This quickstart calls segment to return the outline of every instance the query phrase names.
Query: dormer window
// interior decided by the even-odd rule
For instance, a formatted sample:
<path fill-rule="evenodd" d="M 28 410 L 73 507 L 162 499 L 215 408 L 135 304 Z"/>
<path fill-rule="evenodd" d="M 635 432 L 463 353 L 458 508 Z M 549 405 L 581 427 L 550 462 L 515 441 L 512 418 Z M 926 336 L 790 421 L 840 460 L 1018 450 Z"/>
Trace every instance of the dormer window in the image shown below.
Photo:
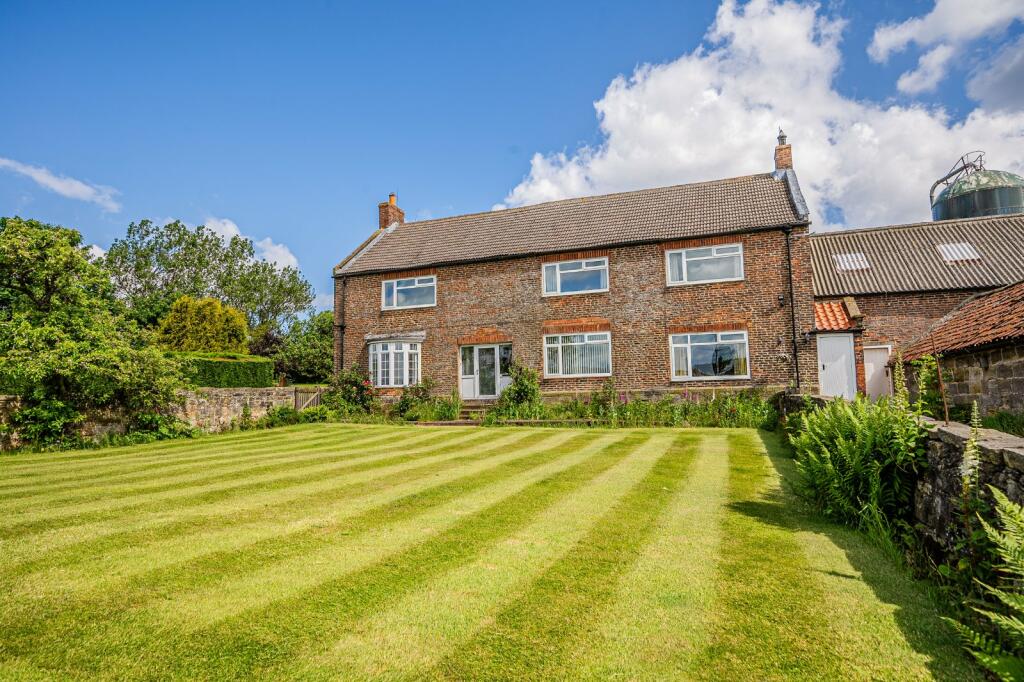
<path fill-rule="evenodd" d="M 866 254 L 859 252 L 852 252 L 850 253 L 844 253 L 834 254 L 833 258 L 836 269 L 840 271 L 852 271 L 869 269 L 870 265 Z"/>
<path fill-rule="evenodd" d="M 382 281 L 382 310 L 428 307 L 436 305 L 436 276 L 431 276 L 414 277 Z"/>
<path fill-rule="evenodd" d="M 586 259 L 543 264 L 543 292 L 545 296 L 601 292 L 607 292 L 609 275 L 608 258 L 603 258 Z"/>
<path fill-rule="evenodd" d="M 959 242 L 955 243 L 946 243 L 938 244 L 937 248 L 944 261 L 948 263 L 980 259 L 980 255 L 973 245 L 968 242 Z"/>

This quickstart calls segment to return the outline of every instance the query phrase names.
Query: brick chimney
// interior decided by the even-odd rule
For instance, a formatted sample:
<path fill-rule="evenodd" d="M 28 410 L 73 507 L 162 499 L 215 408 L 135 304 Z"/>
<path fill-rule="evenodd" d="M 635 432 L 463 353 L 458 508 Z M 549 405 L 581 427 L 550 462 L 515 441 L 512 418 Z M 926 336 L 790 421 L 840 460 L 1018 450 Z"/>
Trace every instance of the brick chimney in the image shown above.
<path fill-rule="evenodd" d="M 384 229 L 394 224 L 400 224 L 404 223 L 404 211 L 397 206 L 395 193 L 390 193 L 387 202 L 383 202 L 378 205 L 379 213 L 379 225 L 380 229 Z"/>
<path fill-rule="evenodd" d="M 778 138 L 778 143 L 775 149 L 775 153 L 774 157 L 776 170 L 793 169 L 792 149 L 791 145 L 787 143 L 787 136 L 780 127 Z"/>

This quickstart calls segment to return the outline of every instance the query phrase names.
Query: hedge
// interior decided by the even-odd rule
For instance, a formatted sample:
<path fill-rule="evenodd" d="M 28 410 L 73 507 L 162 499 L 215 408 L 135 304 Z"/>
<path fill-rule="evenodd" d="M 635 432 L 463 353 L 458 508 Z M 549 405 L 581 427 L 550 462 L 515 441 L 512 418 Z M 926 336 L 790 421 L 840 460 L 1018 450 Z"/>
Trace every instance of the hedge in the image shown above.
<path fill-rule="evenodd" d="M 200 387 L 233 388 L 244 387 L 269 387 L 274 385 L 274 362 L 268 358 L 237 353 L 199 353 L 173 352 L 168 354 L 183 361 L 186 378 Z"/>

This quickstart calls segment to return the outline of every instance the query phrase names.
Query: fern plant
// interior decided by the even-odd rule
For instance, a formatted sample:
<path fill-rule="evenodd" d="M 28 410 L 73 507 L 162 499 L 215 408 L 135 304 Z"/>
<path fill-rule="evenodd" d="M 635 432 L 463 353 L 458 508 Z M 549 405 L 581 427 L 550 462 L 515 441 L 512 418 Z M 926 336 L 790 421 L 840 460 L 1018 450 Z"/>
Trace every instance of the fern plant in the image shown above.
<path fill-rule="evenodd" d="M 999 613 L 988 607 L 972 607 L 991 627 L 991 632 L 982 632 L 969 625 L 946 619 L 958 630 L 968 650 L 983 667 L 1001 680 L 1013 681 L 1024 680 L 1024 508 L 1010 500 L 998 489 L 990 488 L 996 503 L 996 511 L 1000 529 L 994 527 L 979 517 L 982 527 L 995 548 L 1001 563 L 998 569 L 1003 579 L 1000 587 L 983 585 L 985 592 L 1006 611 Z"/>

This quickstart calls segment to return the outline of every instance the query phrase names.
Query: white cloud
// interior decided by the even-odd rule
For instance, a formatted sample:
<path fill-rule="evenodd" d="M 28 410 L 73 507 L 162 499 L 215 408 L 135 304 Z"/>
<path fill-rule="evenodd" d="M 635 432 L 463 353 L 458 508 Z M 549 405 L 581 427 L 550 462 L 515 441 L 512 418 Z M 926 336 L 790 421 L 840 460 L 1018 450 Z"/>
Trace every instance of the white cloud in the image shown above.
<path fill-rule="evenodd" d="M 115 188 L 99 185 L 94 185 L 68 176 L 58 175 L 43 167 L 30 165 L 6 158 L 0 157 L 0 168 L 6 169 L 29 178 L 44 188 L 67 198 L 93 203 L 101 207 L 104 211 L 115 213 L 121 211 L 121 205 L 113 198 L 119 193 Z"/>
<path fill-rule="evenodd" d="M 286 245 L 274 242 L 270 237 L 257 240 L 242 234 L 241 230 L 234 221 L 224 218 L 208 217 L 203 223 L 207 228 L 225 240 L 235 236 L 242 236 L 253 240 L 257 257 L 282 267 L 291 267 L 298 268 L 298 260 Z"/>
<path fill-rule="evenodd" d="M 106 255 L 107 251 L 101 247 L 95 244 L 93 244 L 88 247 L 88 254 L 90 258 L 95 259 L 101 258 Z"/>
<path fill-rule="evenodd" d="M 529 175 L 505 197 L 506 207 L 559 198 L 726 177 L 770 170 L 775 131 L 781 124 L 794 146 L 795 164 L 817 229 L 828 229 L 824 216 L 829 208 L 842 210 L 847 226 L 861 226 L 929 219 L 928 188 L 963 151 L 987 148 L 990 166 L 1019 171 L 1024 157 L 1024 112 L 974 110 L 963 121 L 953 122 L 943 110 L 920 105 L 894 106 L 848 99 L 835 90 L 833 81 L 841 66 L 840 39 L 844 21 L 821 14 L 816 6 L 755 0 L 741 7 L 732 0 L 724 1 L 707 36 L 707 44 L 667 64 L 640 66 L 629 78 L 617 76 L 595 106 L 604 140 L 599 145 L 551 155 L 534 154 Z"/>
<path fill-rule="evenodd" d="M 996 109 L 1024 109 L 1024 37 L 1006 45 L 991 59 L 984 62 L 968 82 L 967 90 L 969 95 L 984 106 Z"/>
<path fill-rule="evenodd" d="M 318 293 L 315 297 L 312 304 L 313 308 L 318 311 L 327 310 L 332 310 L 334 306 L 334 298 L 332 294 L 328 293 Z"/>
<path fill-rule="evenodd" d="M 1024 0 L 936 0 L 935 6 L 928 14 L 898 23 L 882 25 L 876 29 L 868 51 L 870 57 L 877 62 L 885 62 L 893 54 L 904 50 L 912 43 L 922 48 L 930 48 L 919 58 L 917 69 L 903 73 L 897 84 L 900 91 L 909 94 L 916 94 L 934 89 L 944 76 L 952 59 L 963 46 L 984 36 L 1002 33 L 1013 21 L 1024 19 Z"/>

